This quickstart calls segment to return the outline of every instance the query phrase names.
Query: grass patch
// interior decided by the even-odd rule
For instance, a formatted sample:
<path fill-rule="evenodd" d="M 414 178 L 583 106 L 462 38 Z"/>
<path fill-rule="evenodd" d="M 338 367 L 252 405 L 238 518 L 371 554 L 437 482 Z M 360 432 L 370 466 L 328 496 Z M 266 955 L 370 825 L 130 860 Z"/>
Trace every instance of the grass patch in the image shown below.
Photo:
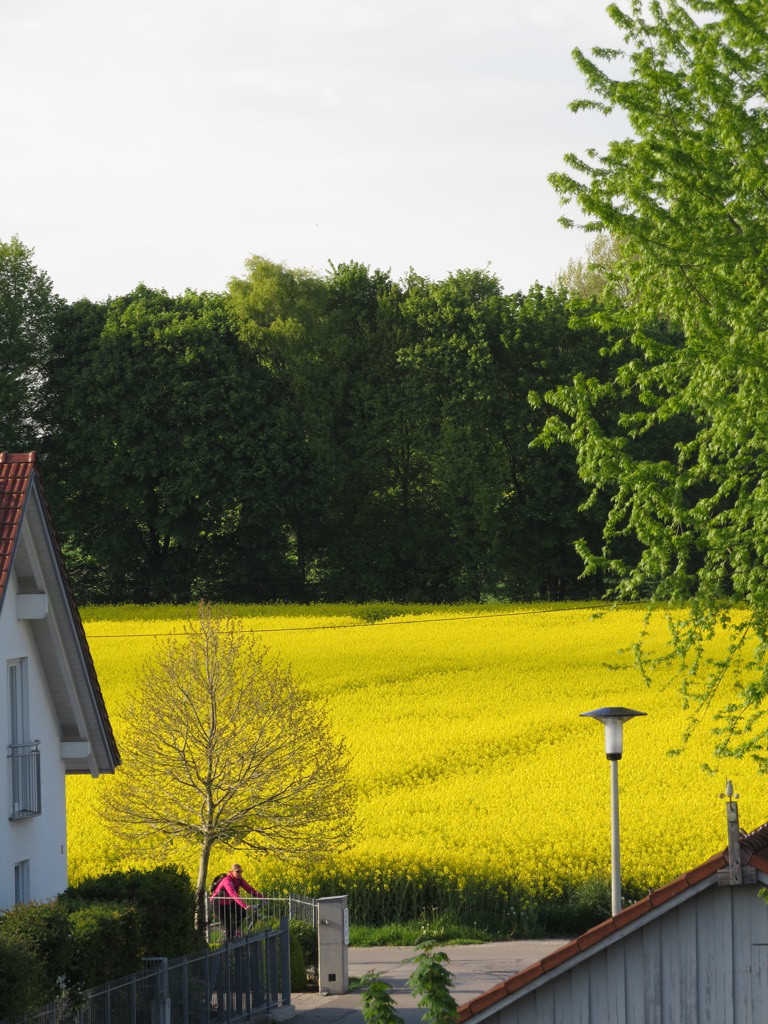
<path fill-rule="evenodd" d="M 350 924 L 349 936 L 350 946 L 412 946 L 427 938 L 440 945 L 463 944 L 475 944 L 508 938 L 508 935 L 498 935 L 473 925 L 462 924 L 445 917 L 436 917 L 428 921 L 422 919 L 379 926 L 360 925 Z"/>

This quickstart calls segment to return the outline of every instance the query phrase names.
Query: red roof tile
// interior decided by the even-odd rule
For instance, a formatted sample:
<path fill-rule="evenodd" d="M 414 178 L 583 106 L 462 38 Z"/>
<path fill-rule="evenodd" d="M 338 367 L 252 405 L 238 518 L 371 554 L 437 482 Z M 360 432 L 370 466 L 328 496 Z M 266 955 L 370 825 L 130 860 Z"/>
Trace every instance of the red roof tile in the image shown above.
<path fill-rule="evenodd" d="M 712 858 L 690 871 L 684 877 L 688 878 L 689 885 L 693 886 L 699 882 L 710 876 L 718 870 L 722 869 L 728 865 L 728 860 L 726 854 L 722 853 Z"/>
<path fill-rule="evenodd" d="M 13 555 L 20 528 L 24 506 L 36 463 L 36 453 L 16 454 L 0 452 L 0 606 L 3 599 L 13 559 Z"/>
<path fill-rule="evenodd" d="M 545 973 L 571 958 L 578 950 L 577 940 L 573 940 L 572 942 L 568 943 L 542 958 L 540 962 Z"/>
<path fill-rule="evenodd" d="M 768 856 L 762 855 L 752 854 L 745 863 L 759 871 L 760 871 L 768 876 Z"/>
<path fill-rule="evenodd" d="M 649 897 L 647 896 L 643 898 L 623 909 L 620 915 L 618 915 L 621 919 L 621 926 L 626 926 L 633 921 L 649 912 L 652 908 Z"/>
<path fill-rule="evenodd" d="M 484 993 L 479 995 L 473 999 L 473 1004 L 477 1004 L 473 1012 L 479 1012 L 480 1009 L 488 1008 L 493 1005 L 501 998 L 507 994 L 505 983 L 500 983 Z"/>
<path fill-rule="evenodd" d="M 728 865 L 727 850 L 711 857 L 702 864 L 687 872 L 593 928 L 493 988 L 459 1007 L 458 1016 L 459 1024 L 463 1024 L 477 1014 L 489 1009 L 514 992 L 518 991 L 532 981 L 561 966 L 573 957 L 619 932 L 651 911 L 717 874 L 718 870 Z M 768 822 L 741 839 L 741 860 L 768 874 Z"/>
<path fill-rule="evenodd" d="M 581 951 L 585 950 L 608 936 L 613 934 L 617 929 L 615 918 L 610 918 L 595 926 L 577 938 L 576 944 Z"/>
<path fill-rule="evenodd" d="M 542 976 L 545 972 L 541 962 L 541 960 L 521 970 L 518 974 L 514 975 L 500 986 L 496 986 L 496 990 L 504 988 L 507 994 L 510 994 L 537 978 Z"/>

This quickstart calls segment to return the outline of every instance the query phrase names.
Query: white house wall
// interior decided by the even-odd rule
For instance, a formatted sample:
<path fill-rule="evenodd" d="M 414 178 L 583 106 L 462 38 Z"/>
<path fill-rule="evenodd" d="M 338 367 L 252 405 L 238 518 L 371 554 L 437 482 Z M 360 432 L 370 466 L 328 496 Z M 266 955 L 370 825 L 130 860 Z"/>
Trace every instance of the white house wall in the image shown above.
<path fill-rule="evenodd" d="M 713 886 L 571 967 L 557 969 L 520 994 L 520 998 L 484 1019 L 489 1024 L 759 1024 L 768 1022 L 768 907 L 758 894 L 759 886 Z"/>
<path fill-rule="evenodd" d="M 8 756 L 0 757 L 0 909 L 12 906 L 15 901 L 14 865 L 29 860 L 30 899 L 38 901 L 50 899 L 67 886 L 65 773 L 60 754 L 60 730 L 48 687 L 45 682 L 29 622 L 17 620 L 15 613 L 17 588 L 15 579 L 11 573 L 0 619 L 0 719 L 4 724 L 3 744 L 6 755 L 10 737 L 9 692 L 7 678 L 7 662 L 16 658 L 27 658 L 30 739 L 40 740 L 41 814 L 20 820 L 9 821 L 11 794 Z"/>

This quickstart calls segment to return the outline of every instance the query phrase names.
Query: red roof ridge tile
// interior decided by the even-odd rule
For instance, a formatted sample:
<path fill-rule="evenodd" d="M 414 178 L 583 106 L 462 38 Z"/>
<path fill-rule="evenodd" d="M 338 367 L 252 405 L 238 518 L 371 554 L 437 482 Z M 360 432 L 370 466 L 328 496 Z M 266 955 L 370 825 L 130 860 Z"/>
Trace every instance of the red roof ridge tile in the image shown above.
<path fill-rule="evenodd" d="M 617 915 L 607 919 L 583 933 L 577 938 L 576 943 L 579 950 L 585 950 L 613 933 L 617 930 L 616 920 L 621 915 Z"/>
<path fill-rule="evenodd" d="M 496 989 L 502 988 L 505 989 L 507 994 L 511 994 L 530 982 L 543 975 L 545 971 L 540 960 L 524 968 L 519 972 L 503 982 L 501 986 L 496 986 Z"/>
<path fill-rule="evenodd" d="M 10 453 L 3 450 L 0 454 L 0 463 L 23 464 L 36 464 L 38 460 L 36 451 L 32 451 L 27 453 Z"/>

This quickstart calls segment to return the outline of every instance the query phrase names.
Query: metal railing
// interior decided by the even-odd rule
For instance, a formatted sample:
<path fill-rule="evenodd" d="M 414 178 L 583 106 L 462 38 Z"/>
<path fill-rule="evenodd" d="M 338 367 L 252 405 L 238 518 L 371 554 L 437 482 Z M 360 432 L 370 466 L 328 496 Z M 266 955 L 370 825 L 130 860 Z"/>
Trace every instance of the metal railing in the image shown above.
<path fill-rule="evenodd" d="M 241 930 L 246 934 L 258 929 L 264 921 L 276 920 L 286 917 L 290 920 L 301 919 L 317 929 L 318 923 L 318 905 L 316 900 L 299 895 L 274 895 L 266 894 L 260 898 L 242 893 L 241 898 L 248 908 L 248 912 L 242 924 Z M 227 939 L 225 934 L 228 924 L 230 934 L 237 929 L 232 921 L 228 921 L 226 911 L 219 913 L 218 908 L 224 908 L 229 901 L 227 896 L 208 898 L 208 916 L 207 938 L 210 945 L 219 945 Z"/>
<path fill-rule="evenodd" d="M 234 1024 L 261 1016 L 278 1007 L 290 1005 L 290 948 L 288 919 L 283 917 L 278 928 L 260 931 L 229 942 L 218 949 L 173 960 L 158 957 L 146 961 L 146 969 L 118 980 L 106 983 L 81 994 L 68 994 L 34 1014 L 24 1015 L 23 1024 L 176 1024 Z"/>
<path fill-rule="evenodd" d="M 39 741 L 9 745 L 11 797 L 9 820 L 16 820 L 41 814 L 41 794 Z"/>

